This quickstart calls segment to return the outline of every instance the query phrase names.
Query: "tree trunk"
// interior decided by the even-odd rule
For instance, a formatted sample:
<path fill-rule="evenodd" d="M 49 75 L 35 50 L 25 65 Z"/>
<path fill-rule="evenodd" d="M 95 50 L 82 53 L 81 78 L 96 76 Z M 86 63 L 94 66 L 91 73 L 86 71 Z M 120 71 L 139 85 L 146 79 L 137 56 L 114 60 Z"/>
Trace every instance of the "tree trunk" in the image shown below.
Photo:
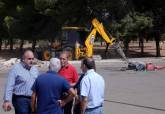
<path fill-rule="evenodd" d="M 23 50 L 24 41 L 25 40 L 21 39 L 20 48 L 20 50 Z"/>
<path fill-rule="evenodd" d="M 160 54 L 160 48 L 159 41 L 156 40 L 156 56 L 158 57 L 162 56 Z"/>
<path fill-rule="evenodd" d="M 12 52 L 13 48 L 13 39 L 12 38 L 9 39 L 10 41 L 9 40 L 10 44 L 10 49 Z"/>
<path fill-rule="evenodd" d="M 2 39 L 0 39 L 0 50 L 2 50 Z"/>
<path fill-rule="evenodd" d="M 141 50 L 141 56 L 145 55 L 144 54 L 144 40 L 142 36 L 140 36 L 139 41 L 140 46 Z"/>
<path fill-rule="evenodd" d="M 155 36 L 156 46 L 156 56 L 158 57 L 162 56 L 160 54 L 160 47 L 159 43 L 161 39 L 160 35 L 160 31 L 159 30 L 155 32 Z"/>
<path fill-rule="evenodd" d="M 24 41 L 25 40 L 21 39 L 20 48 L 19 47 L 20 53 L 21 55 L 23 53 L 23 49 Z"/>
<path fill-rule="evenodd" d="M 105 56 L 107 54 L 109 46 L 109 43 L 106 43 Z"/>
<path fill-rule="evenodd" d="M 127 55 L 129 51 L 129 45 L 130 39 L 126 37 L 125 36 L 124 43 L 124 51 L 126 54 Z"/>
<path fill-rule="evenodd" d="M 36 41 L 36 39 L 34 39 L 32 43 L 32 50 L 35 51 Z"/>
<path fill-rule="evenodd" d="M 105 58 L 107 58 L 108 50 L 109 47 L 109 43 L 106 43 L 106 47 L 104 53 Z"/>
<path fill-rule="evenodd" d="M 101 40 L 100 42 L 101 48 L 103 46 L 103 42 Z"/>

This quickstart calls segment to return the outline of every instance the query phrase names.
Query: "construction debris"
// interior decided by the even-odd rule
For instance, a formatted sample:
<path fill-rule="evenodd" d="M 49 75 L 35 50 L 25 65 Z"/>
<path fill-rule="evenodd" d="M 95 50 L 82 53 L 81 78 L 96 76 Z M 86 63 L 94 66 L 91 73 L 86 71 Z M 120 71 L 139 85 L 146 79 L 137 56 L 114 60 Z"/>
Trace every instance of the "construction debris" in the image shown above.
<path fill-rule="evenodd" d="M 0 60 L 0 65 L 1 69 L 3 67 L 10 67 L 15 64 L 20 62 L 20 59 L 16 58 L 12 58 L 9 60 L 4 60 L 6 59 Z M 45 61 L 41 61 L 37 59 L 34 60 L 34 65 L 39 66 L 37 67 L 42 67 L 46 64 Z"/>
<path fill-rule="evenodd" d="M 8 67 L 9 67 L 15 64 L 16 63 L 20 62 L 20 59 L 14 58 L 12 58 L 9 60 L 1 62 L 2 65 Z"/>

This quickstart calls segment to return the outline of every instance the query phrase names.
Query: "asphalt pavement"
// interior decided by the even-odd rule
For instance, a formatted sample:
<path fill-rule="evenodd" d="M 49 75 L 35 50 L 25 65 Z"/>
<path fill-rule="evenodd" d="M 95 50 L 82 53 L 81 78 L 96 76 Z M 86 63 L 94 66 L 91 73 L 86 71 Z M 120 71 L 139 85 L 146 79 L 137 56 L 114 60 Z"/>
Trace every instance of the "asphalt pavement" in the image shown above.
<path fill-rule="evenodd" d="M 105 114 L 165 114 L 165 98 L 164 100 L 165 92 L 165 74 L 164 76 L 165 69 L 152 71 L 138 71 L 128 70 L 124 71 L 120 70 L 124 67 L 128 67 L 126 63 L 119 59 L 111 59 L 107 60 L 100 60 L 96 61 L 96 68 L 97 72 L 103 76 L 105 80 L 105 86 L 106 84 L 105 92 L 104 113 Z M 163 58 L 137 58 L 129 59 L 129 61 L 137 61 L 147 63 L 151 62 L 155 65 L 161 65 L 165 66 L 165 58 L 161 57 Z M 2 98 L 3 98 L 4 87 L 7 75 L 8 70 L 9 68 L 1 70 L 0 71 L 0 101 L 1 105 L 3 102 Z M 79 73 L 81 72 L 80 67 L 80 61 L 71 61 L 71 62 L 77 69 Z M 14 114 L 14 109 L 10 112 L 4 112 L 1 107 L 0 110 L 0 114 Z M 46 71 L 46 68 L 39 68 L 42 72 Z"/>

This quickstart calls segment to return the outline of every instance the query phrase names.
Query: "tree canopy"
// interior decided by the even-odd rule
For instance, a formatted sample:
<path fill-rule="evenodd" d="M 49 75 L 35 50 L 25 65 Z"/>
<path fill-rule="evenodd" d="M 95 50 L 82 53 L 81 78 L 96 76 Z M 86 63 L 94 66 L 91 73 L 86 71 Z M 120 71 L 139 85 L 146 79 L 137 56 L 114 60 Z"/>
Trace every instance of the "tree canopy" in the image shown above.
<path fill-rule="evenodd" d="M 115 30 L 125 36 L 131 35 L 129 36 L 138 36 L 139 32 L 147 28 L 152 28 L 163 33 L 165 29 L 165 21 L 164 23 L 165 17 L 165 7 L 164 5 L 165 1 L 161 0 L 149 0 L 151 1 L 145 0 L 117 0 L 119 1 L 113 0 L 0 0 L 0 35 L 1 33 L 0 39 L 13 39 L 15 38 L 32 40 L 36 39 L 48 39 L 52 40 L 58 33 L 61 29 L 62 26 L 66 25 L 87 26 L 87 24 L 91 24 L 91 19 L 94 17 L 99 18 L 104 17 L 108 15 L 107 21 L 108 21 L 110 26 L 112 30 L 111 32 L 115 34 Z"/>

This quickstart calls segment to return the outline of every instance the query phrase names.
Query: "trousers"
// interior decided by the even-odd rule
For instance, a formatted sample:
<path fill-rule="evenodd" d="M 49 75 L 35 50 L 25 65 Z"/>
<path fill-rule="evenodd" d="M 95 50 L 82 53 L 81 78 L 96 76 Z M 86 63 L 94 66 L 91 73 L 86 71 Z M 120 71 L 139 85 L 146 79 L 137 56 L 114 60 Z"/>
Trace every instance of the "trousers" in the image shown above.
<path fill-rule="evenodd" d="M 103 114 L 103 107 L 102 106 L 100 107 L 89 109 L 88 108 L 85 112 L 85 114 Z"/>
<path fill-rule="evenodd" d="M 13 98 L 12 102 L 15 110 L 15 114 L 31 114 L 31 99 L 30 98 L 22 97 L 13 97 Z"/>

